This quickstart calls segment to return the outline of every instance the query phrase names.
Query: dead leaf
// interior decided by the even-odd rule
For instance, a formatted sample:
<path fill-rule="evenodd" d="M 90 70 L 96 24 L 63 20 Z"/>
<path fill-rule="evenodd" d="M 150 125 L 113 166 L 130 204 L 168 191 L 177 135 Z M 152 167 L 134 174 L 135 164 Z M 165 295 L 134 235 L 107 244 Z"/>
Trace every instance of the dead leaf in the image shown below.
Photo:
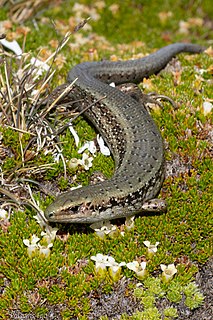
<path fill-rule="evenodd" d="M 167 20 L 173 16 L 173 13 L 170 11 L 166 12 L 164 11 L 160 12 L 159 12 L 158 16 L 161 23 L 165 23 Z"/>

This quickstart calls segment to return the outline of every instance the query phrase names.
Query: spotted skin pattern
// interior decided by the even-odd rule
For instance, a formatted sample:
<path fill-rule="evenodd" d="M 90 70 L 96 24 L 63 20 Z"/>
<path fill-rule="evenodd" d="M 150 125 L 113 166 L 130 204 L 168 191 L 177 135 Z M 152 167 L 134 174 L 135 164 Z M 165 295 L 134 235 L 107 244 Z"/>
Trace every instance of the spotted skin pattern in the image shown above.
<path fill-rule="evenodd" d="M 138 83 L 152 74 L 159 72 L 177 53 L 184 52 L 199 53 L 205 49 L 198 45 L 182 43 L 176 43 L 165 47 L 150 55 L 141 59 L 135 60 L 112 62 L 108 61 L 83 63 L 76 66 L 68 73 L 68 84 L 77 79 L 68 99 L 71 101 L 83 99 L 83 103 L 76 103 L 81 111 L 90 104 L 96 102 L 92 107 L 86 110 L 84 114 L 93 124 L 104 138 L 112 153 L 115 163 L 115 171 L 112 178 L 98 183 L 60 194 L 46 209 L 45 216 L 50 222 L 71 223 L 89 223 L 131 216 L 142 211 L 146 203 L 157 196 L 161 188 L 164 178 L 165 167 L 164 148 L 162 137 L 154 121 L 146 109 L 143 101 L 139 101 L 109 85 L 113 81 L 116 85 L 129 82 Z"/>

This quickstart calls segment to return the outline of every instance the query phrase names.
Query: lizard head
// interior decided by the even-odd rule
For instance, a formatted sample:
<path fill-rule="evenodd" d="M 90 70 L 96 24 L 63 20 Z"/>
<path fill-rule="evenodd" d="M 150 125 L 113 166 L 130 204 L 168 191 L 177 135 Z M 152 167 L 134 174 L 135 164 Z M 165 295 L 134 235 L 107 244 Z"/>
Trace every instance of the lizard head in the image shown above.
<path fill-rule="evenodd" d="M 70 223 L 93 223 L 101 220 L 100 217 L 100 206 L 102 202 L 99 196 L 95 196 L 96 192 L 92 192 L 92 185 L 88 187 L 84 187 L 68 192 L 59 195 L 46 209 L 44 214 L 46 218 L 49 222 Z"/>

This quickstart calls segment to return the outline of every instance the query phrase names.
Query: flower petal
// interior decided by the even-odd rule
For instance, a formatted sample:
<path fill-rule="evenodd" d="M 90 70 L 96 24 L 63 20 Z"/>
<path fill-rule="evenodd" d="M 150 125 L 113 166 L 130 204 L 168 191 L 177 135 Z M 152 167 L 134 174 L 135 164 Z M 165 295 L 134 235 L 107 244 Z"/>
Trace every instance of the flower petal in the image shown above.
<path fill-rule="evenodd" d="M 151 246 L 150 245 L 150 241 L 143 241 L 144 245 L 147 247 Z"/>

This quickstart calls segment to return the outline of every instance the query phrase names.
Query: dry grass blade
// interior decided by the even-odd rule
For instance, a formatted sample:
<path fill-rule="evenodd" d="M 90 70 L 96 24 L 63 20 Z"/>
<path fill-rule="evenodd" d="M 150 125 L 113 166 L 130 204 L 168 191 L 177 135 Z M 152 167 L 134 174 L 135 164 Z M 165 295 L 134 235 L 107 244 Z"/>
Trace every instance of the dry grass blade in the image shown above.
<path fill-rule="evenodd" d="M 0 187 L 0 194 L 2 194 L 6 196 L 6 197 L 10 199 L 15 203 L 19 205 L 21 204 L 19 200 L 15 197 L 13 193 L 10 192 L 6 189 Z"/>
<path fill-rule="evenodd" d="M 2 1 L 9 6 L 10 10 L 10 17 L 13 22 L 18 23 L 22 23 L 31 17 L 43 7 L 53 3 L 55 1 L 41 0 L 20 0 L 14 2 L 14 1 L 9 1 L 10 3 L 6 2 L 8 1 Z"/>
<path fill-rule="evenodd" d="M 32 62 L 31 54 L 25 53 L 18 60 L 11 55 L 3 51 L 1 53 L 3 64 L 3 72 L 0 77 L 0 82 L 2 85 L 0 91 L 0 108 L 2 112 L 0 119 L 0 126 L 5 130 L 9 129 L 16 134 L 18 144 L 9 152 L 14 158 L 19 157 L 14 170 L 7 169 L 3 171 L 4 181 L 2 179 L 2 185 L 6 187 L 9 182 L 12 187 L 7 195 L 12 201 L 18 205 L 25 203 L 29 204 L 26 185 L 27 181 L 32 180 L 34 188 L 42 191 L 43 186 L 36 179 L 42 181 L 43 174 L 50 171 L 57 163 L 41 164 L 35 165 L 35 159 L 42 154 L 52 154 L 56 162 L 61 160 L 63 167 L 63 174 L 65 179 L 67 179 L 67 174 L 66 161 L 63 154 L 62 144 L 59 138 L 59 134 L 70 124 L 64 126 L 62 130 L 52 123 L 52 119 L 53 109 L 60 104 L 72 89 L 77 79 L 70 84 L 65 84 L 62 91 L 59 89 L 53 99 L 49 99 L 49 92 L 47 92 L 47 87 L 51 87 L 51 82 L 55 72 L 53 69 L 55 59 L 62 48 L 66 45 L 69 40 L 71 35 L 81 29 L 89 19 L 85 19 L 75 27 L 73 32 L 68 32 L 59 44 L 56 50 L 50 56 L 47 60 L 42 63 L 46 69 L 41 76 L 40 69 L 41 65 L 37 65 L 37 58 Z M 24 201 L 16 201 L 16 195 L 24 196 Z M 66 106 L 69 108 L 77 101 L 69 101 Z M 19 193 L 12 197 L 13 191 L 18 187 Z M 94 103 L 85 108 L 81 113 L 94 105 Z M 3 148 L 8 147 L 3 144 Z M 23 193 L 20 189 L 23 188 Z M 7 189 L 4 194 L 6 195 Z"/>
<path fill-rule="evenodd" d="M 69 123 L 58 129 L 56 135 L 58 135 L 62 133 L 65 129 L 69 127 L 71 123 L 75 120 L 86 111 L 96 104 L 100 102 L 101 101 L 107 97 L 105 96 L 104 96 L 100 98 L 94 102 L 90 104 L 82 110 L 79 112 L 78 113 L 76 116 L 72 117 L 72 118 L 69 122 Z"/>
<path fill-rule="evenodd" d="M 61 93 L 51 104 L 41 115 L 41 118 L 44 118 L 50 111 L 51 110 L 53 109 L 59 100 L 60 100 L 69 93 L 73 86 L 77 80 L 77 77 L 73 82 L 66 87 Z"/>
<path fill-rule="evenodd" d="M 5 60 L 4 67 L 5 74 L 6 84 L 6 91 L 8 99 L 9 104 L 11 108 L 11 112 L 14 124 L 15 122 L 15 117 L 14 113 L 15 111 L 15 107 L 13 103 L 13 100 L 11 94 L 11 88 L 9 84 L 8 71 L 6 63 L 6 62 Z"/>
<path fill-rule="evenodd" d="M 42 220 L 44 224 L 48 227 L 47 222 L 47 221 L 44 216 L 44 213 L 43 212 L 37 204 L 33 196 L 32 190 L 31 189 L 29 185 L 27 185 L 27 186 L 31 200 L 28 199 L 25 203 L 25 204 L 30 206 L 34 209 L 36 210 L 38 217 L 39 215 L 40 220 Z"/>
<path fill-rule="evenodd" d="M 37 136 L 36 135 L 35 133 L 24 130 L 14 127 L 8 125 L 7 127 L 12 129 L 13 130 L 17 131 L 21 133 L 25 133 L 29 134 L 33 136 Z"/>

